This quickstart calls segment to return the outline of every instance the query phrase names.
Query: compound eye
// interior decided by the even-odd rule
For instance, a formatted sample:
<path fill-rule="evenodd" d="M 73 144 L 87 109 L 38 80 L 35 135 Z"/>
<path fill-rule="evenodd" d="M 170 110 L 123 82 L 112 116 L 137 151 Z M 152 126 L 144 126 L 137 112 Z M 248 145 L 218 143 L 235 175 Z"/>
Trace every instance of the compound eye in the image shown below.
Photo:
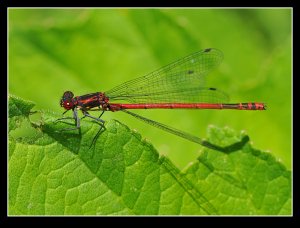
<path fill-rule="evenodd" d="M 66 91 L 65 93 L 64 91 L 63 98 L 66 99 L 64 100 L 71 99 L 75 96 L 74 95 L 71 91 Z"/>
<path fill-rule="evenodd" d="M 64 108 L 68 110 L 73 108 L 74 104 L 73 106 L 73 102 L 68 101 L 64 101 L 63 106 Z"/>

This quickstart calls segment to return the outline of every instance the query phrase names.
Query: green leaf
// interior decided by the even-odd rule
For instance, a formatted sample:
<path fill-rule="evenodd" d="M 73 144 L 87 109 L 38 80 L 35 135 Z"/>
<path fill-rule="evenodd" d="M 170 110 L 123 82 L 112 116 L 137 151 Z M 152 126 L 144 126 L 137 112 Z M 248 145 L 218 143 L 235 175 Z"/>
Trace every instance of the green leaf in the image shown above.
<path fill-rule="evenodd" d="M 21 125 L 10 124 L 9 137 L 9 215 L 168 215 L 284 215 L 291 215 L 291 173 L 270 154 L 253 148 L 248 141 L 239 150 L 227 154 L 212 150 L 203 148 L 199 157 L 182 172 L 166 157 L 161 156 L 150 143 L 142 139 L 141 135 L 116 120 L 105 122 L 106 130 L 101 133 L 94 146 L 90 147 L 91 141 L 99 129 L 99 125 L 87 120 L 82 120 L 80 131 L 58 131 L 70 125 L 53 122 L 61 116 L 50 112 L 42 112 L 40 120 L 33 122 L 31 112 L 32 104 L 10 95 L 9 100 L 9 120 L 22 121 Z M 225 146 L 242 141 L 245 135 L 236 133 L 229 128 L 221 129 L 212 126 L 208 132 L 210 142 L 221 146 Z"/>

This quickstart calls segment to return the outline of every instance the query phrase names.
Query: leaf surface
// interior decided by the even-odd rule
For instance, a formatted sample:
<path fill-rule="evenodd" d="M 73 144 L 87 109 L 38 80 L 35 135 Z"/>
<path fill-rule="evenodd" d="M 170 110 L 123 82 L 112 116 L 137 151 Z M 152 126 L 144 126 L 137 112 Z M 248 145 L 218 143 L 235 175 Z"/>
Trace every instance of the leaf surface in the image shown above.
<path fill-rule="evenodd" d="M 203 148 L 199 157 L 182 172 L 166 157 L 160 156 L 156 149 L 148 142 L 142 139 L 141 135 L 116 120 L 106 122 L 106 130 L 101 133 L 94 146 L 90 148 L 90 144 L 100 125 L 87 120 L 82 120 L 80 131 L 58 131 L 66 127 L 65 123 L 54 123 L 60 116 L 54 113 L 42 111 L 40 120 L 33 121 L 32 114 L 33 103 L 9 95 L 9 215 L 16 215 L 196 215 L 278 215 L 291 215 L 291 173 L 270 154 L 253 148 L 249 142 L 245 143 L 239 150 L 227 154 Z M 221 129 L 212 126 L 207 133 L 210 142 L 221 146 L 225 146 L 238 142 L 245 138 L 245 134 L 238 134 L 229 128 Z"/>

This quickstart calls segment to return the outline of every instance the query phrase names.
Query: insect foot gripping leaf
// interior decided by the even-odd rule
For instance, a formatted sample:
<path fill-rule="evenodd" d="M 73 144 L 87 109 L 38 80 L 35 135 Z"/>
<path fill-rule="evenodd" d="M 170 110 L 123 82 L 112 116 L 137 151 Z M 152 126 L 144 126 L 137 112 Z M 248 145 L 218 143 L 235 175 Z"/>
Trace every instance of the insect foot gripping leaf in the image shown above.
<path fill-rule="evenodd" d="M 236 134 L 230 129 L 210 128 L 209 133 L 209 142 L 222 146 L 233 144 L 240 146 L 231 153 L 224 153 L 204 148 L 198 159 L 183 172 L 177 169 L 167 157 L 161 157 L 151 144 L 141 139 L 141 135 L 131 130 L 126 126 L 115 120 L 110 121 L 105 124 L 106 130 L 102 132 L 93 147 L 89 148 L 91 140 L 99 128 L 98 124 L 91 121 L 82 120 L 81 131 L 73 132 L 59 132 L 60 124 L 54 124 L 55 119 L 60 115 L 48 112 L 42 112 L 40 121 L 33 122 L 30 114 L 33 103 L 11 96 L 9 100 L 9 149 L 8 174 L 9 192 L 8 211 L 9 215 L 216 215 L 248 215 L 252 214 L 267 215 L 282 214 L 286 215 L 291 214 L 291 202 L 290 197 L 291 187 L 290 172 L 269 154 L 255 149 L 247 142 L 238 144 L 245 136 Z"/>

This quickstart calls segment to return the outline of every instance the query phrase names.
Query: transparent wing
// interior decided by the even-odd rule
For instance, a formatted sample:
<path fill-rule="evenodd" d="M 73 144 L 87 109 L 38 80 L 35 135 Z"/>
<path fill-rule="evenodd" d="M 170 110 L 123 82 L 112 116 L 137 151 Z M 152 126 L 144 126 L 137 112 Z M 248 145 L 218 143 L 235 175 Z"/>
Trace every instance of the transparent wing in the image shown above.
<path fill-rule="evenodd" d="M 223 92 L 213 88 L 204 87 L 205 76 L 221 62 L 223 58 L 222 52 L 216 49 L 209 48 L 192 54 L 163 67 L 147 75 L 126 82 L 104 93 L 112 100 L 124 100 L 133 103 L 152 103 L 175 102 L 179 103 L 182 102 L 196 103 L 205 102 L 221 102 L 228 101 L 228 96 Z"/>

